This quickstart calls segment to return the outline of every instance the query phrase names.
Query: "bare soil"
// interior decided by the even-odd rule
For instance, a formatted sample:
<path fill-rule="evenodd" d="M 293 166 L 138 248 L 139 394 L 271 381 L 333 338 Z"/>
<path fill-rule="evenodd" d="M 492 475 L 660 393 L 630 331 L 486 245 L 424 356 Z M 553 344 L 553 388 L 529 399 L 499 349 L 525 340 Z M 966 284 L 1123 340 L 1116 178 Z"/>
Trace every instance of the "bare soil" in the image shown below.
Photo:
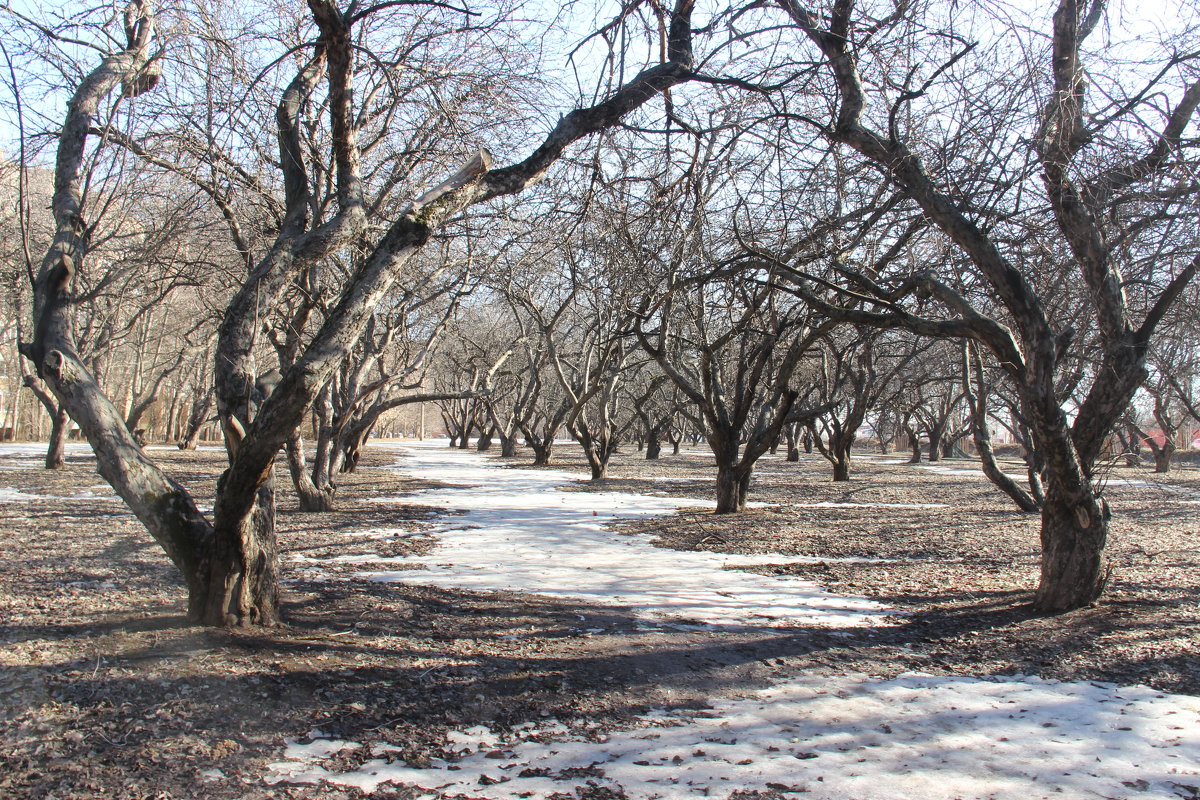
<path fill-rule="evenodd" d="M 0 484 L 41 498 L 0 502 L 0 798 L 351 798 L 359 790 L 327 786 L 266 786 L 262 777 L 288 737 L 301 739 L 314 730 L 365 745 L 337 756 L 348 764 L 363 760 L 370 743 L 394 743 L 413 767 L 443 755 L 445 730 L 480 724 L 496 729 L 551 717 L 581 731 L 617 726 L 655 706 L 700 706 L 713 694 L 747 689 L 799 671 L 890 676 L 907 671 L 978 675 L 1014 674 L 1146 684 L 1165 691 L 1200 694 L 1200 515 L 1200 471 L 1193 468 L 1162 477 L 1143 469 L 1113 468 L 1106 492 L 1115 514 L 1110 545 L 1113 573 L 1102 604 L 1056 617 L 1037 616 L 1029 607 L 1038 572 L 1038 519 L 1017 511 L 964 461 L 942 462 L 962 472 L 941 473 L 895 461 L 857 460 L 850 483 L 832 484 L 827 464 L 813 455 L 794 465 L 772 456 L 761 462 L 751 498 L 763 504 L 733 517 L 697 511 L 618 525 L 622 534 L 652 537 L 661 547 L 816 556 L 823 562 L 764 566 L 766 573 L 800 575 L 830 588 L 882 600 L 897 609 L 891 625 L 870 629 L 831 630 L 796 627 L 718 631 L 636 626 L 630 611 L 507 593 L 475 593 L 360 581 L 354 554 L 402 556 L 432 547 L 431 511 L 414 499 L 380 503 L 430 485 L 390 469 L 392 457 L 368 450 L 357 473 L 343 477 L 335 513 L 301 514 L 284 486 L 280 520 L 287 627 L 229 632 L 190 627 L 184 618 L 183 588 L 167 559 L 94 472 L 93 460 L 74 456 L 60 473 L 31 468 L 0 470 Z M 712 456 L 687 451 L 649 463 L 634 451 L 618 456 L 607 480 L 576 488 L 711 497 Z M 223 464 L 220 451 L 152 451 L 205 504 Z M 563 446 L 555 461 L 582 473 L 582 458 Z M 418 795 L 402 788 L 377 792 L 376 798 L 408 798 Z M 876 508 L 842 508 L 818 503 L 878 503 Z"/>

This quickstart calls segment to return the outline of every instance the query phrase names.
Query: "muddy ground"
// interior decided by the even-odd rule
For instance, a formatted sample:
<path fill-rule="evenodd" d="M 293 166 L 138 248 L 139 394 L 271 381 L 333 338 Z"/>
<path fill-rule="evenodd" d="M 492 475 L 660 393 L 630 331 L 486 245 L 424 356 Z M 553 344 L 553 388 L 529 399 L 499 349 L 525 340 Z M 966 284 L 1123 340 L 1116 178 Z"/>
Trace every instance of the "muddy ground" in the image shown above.
<path fill-rule="evenodd" d="M 335 513 L 299 514 L 286 490 L 281 498 L 280 536 L 285 562 L 285 628 L 262 631 L 212 631 L 186 625 L 182 586 L 166 558 L 98 477 L 91 459 L 73 455 L 62 473 L 37 470 L 37 458 L 21 459 L 22 469 L 0 469 L 0 485 L 39 497 L 5 496 L 0 511 L 0 798 L 351 798 L 358 789 L 264 784 L 266 765 L 281 756 L 283 741 L 313 731 L 362 743 L 394 743 L 413 767 L 444 755 L 444 731 L 482 723 L 494 729 L 552 717 L 577 730 L 600 731 L 656 706 L 701 706 L 710 694 L 752 688 L 776 676 L 802 671 L 890 676 L 914 670 L 938 674 L 1035 676 L 1145 684 L 1163 690 L 1200 695 L 1200 470 L 1191 467 L 1162 478 L 1144 469 L 1112 468 L 1106 492 L 1115 513 L 1110 550 L 1113 568 L 1107 595 L 1097 606 L 1057 617 L 1035 616 L 1029 607 L 1038 572 L 1038 519 L 1018 512 L 964 461 L 942 461 L 952 472 L 860 457 L 850 484 L 835 484 L 819 455 L 792 465 L 772 456 L 761 462 L 747 514 L 719 517 L 700 511 L 618 525 L 623 534 L 652 537 L 663 547 L 818 556 L 824 563 L 762 567 L 766 573 L 801 575 L 829 588 L 881 600 L 897 609 L 891 624 L 877 629 L 811 630 L 795 627 L 714 632 L 635 625 L 630 611 L 513 594 L 463 592 L 361 581 L 351 560 L 315 567 L 311 560 L 370 553 L 401 556 L 431 547 L 431 508 L 371 501 L 429 486 L 389 468 L 393 457 L 369 450 L 358 473 L 343 479 Z M 712 458 L 700 450 L 647 462 L 633 451 L 620 455 L 600 489 L 687 496 L 711 496 Z M 221 451 L 151 453 L 207 504 L 222 463 Z M 564 445 L 557 463 L 583 473 L 581 457 Z M 374 797 L 406 799 L 423 793 L 384 789 Z M 365 748 L 338 754 L 349 763 L 365 758 Z M 885 503 L 892 507 L 839 508 L 836 503 Z M 367 537 L 364 529 L 394 529 L 387 539 Z M 835 561 L 850 556 L 878 559 L 860 564 Z"/>

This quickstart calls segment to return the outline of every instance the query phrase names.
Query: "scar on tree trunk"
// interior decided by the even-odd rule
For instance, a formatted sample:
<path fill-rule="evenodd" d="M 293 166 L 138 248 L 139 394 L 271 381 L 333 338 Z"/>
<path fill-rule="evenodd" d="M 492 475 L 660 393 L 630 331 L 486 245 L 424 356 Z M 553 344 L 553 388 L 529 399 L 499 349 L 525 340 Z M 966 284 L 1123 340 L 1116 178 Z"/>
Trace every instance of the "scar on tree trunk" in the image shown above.
<path fill-rule="evenodd" d="M 1074 503 L 1061 499 L 1047 499 L 1042 509 L 1041 541 L 1042 545 L 1041 577 L 1035 600 L 1035 608 L 1042 612 L 1055 613 L 1082 607 L 1096 601 L 1103 592 L 1109 576 L 1109 568 L 1104 552 L 1108 530 L 1108 513 L 1106 504 L 1090 499 Z"/>

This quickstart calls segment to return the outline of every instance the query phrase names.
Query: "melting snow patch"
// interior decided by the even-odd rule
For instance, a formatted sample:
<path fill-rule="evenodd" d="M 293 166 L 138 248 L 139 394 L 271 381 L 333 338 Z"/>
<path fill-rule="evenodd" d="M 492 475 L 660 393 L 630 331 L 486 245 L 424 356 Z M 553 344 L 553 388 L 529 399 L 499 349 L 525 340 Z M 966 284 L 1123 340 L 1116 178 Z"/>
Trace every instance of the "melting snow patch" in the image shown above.
<path fill-rule="evenodd" d="M 319 765 L 323 756 L 355 745 L 339 741 L 288 746 L 284 761 L 270 765 L 269 783 L 335 783 L 371 791 L 387 781 L 455 795 L 541 799 L 594 784 L 637 798 L 727 797 L 737 791 L 772 790 L 831 800 L 865 796 L 877 800 L 937 800 L 966 797 L 1020 800 L 1039 798 L 1179 798 L 1200 784 L 1200 698 L 1160 694 L 1146 688 L 1020 678 L 993 680 L 908 674 L 888 681 L 859 676 L 811 676 L 786 682 L 743 698 L 718 700 L 705 712 L 670 711 L 644 716 L 634 728 L 605 735 L 590 731 L 572 734 L 559 723 L 499 733 L 480 726 L 450 734 L 448 744 L 459 755 L 453 762 L 435 761 L 430 769 L 415 769 L 377 757 L 351 772 L 335 773 Z"/>
<path fill-rule="evenodd" d="M 34 501 L 49 501 L 61 499 L 53 496 L 32 494 L 15 489 L 6 487 L 0 487 L 0 503 L 16 503 Z"/>
<path fill-rule="evenodd" d="M 449 448 L 409 448 L 400 466 L 404 471 L 454 486 L 418 493 L 420 504 L 467 511 L 435 529 L 436 545 L 429 554 L 402 559 L 408 570 L 367 572 L 362 576 L 379 582 L 399 582 L 470 590 L 526 592 L 575 599 L 598 604 L 627 606 L 650 618 L 678 617 L 714 625 L 811 624 L 842 627 L 880 624 L 888 608 L 864 598 L 832 594 L 814 583 L 789 576 L 767 576 L 741 571 L 740 567 L 810 562 L 815 559 L 777 554 L 747 555 L 677 551 L 654 547 L 643 537 L 621 536 L 605 528 L 611 520 L 671 514 L 680 506 L 707 507 L 712 501 L 628 494 L 560 491 L 557 487 L 580 480 L 576 475 L 557 471 L 500 469 L 478 455 Z"/>

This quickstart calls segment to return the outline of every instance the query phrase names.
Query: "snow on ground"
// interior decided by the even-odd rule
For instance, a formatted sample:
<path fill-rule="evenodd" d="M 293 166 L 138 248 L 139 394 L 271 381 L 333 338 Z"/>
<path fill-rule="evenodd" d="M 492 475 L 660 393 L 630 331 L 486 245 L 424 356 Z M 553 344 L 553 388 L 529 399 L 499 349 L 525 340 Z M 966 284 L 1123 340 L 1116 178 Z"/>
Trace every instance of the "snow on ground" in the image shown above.
<path fill-rule="evenodd" d="M 372 791 L 384 783 L 416 786 L 441 796 L 463 795 L 493 799 L 564 797 L 586 788 L 619 790 L 631 798 L 727 797 L 740 790 L 775 790 L 811 798 L 889 800 L 1200 797 L 1200 698 L 1159 693 L 1147 688 L 1014 677 L 999 680 L 907 674 L 894 679 L 805 674 L 745 696 L 716 698 L 707 710 L 661 710 L 623 731 L 571 730 L 553 720 L 500 733 L 480 726 L 451 733 L 446 744 L 457 756 L 423 769 L 408 767 L 385 745 L 376 745 L 362 767 L 341 773 L 322 767 L 323 759 L 358 745 L 313 732 L 306 742 L 288 741 L 283 760 L 269 766 L 270 783 L 336 783 Z M 604 532 L 600 525 L 618 515 L 669 513 L 681 500 L 557 491 L 572 476 L 552 471 L 498 470 L 477 455 L 440 449 L 413 450 L 401 469 L 461 487 L 425 492 L 418 502 L 469 510 L 437 533 L 440 544 L 418 572 L 374 573 L 372 578 L 478 589 L 510 589 L 632 605 L 649 616 L 683 614 L 713 623 L 771 618 L 819 622 L 848 617 L 864 624 L 877 609 L 863 609 L 855 598 L 839 598 L 802 582 L 722 570 L 721 566 L 755 559 L 665 551 Z"/>
<path fill-rule="evenodd" d="M 323 738 L 318 730 L 309 744 L 289 742 L 282 761 L 270 765 L 269 782 L 314 783 L 326 781 L 371 791 L 387 781 L 455 795 L 538 800 L 593 784 L 623 792 L 631 798 L 727 797 L 737 790 L 795 792 L 806 798 L 892 800 L 1083 798 L 1179 798 L 1200 793 L 1200 699 L 1108 684 L 1066 683 L 1029 678 L 990 680 L 909 674 L 887 681 L 861 676 L 804 676 L 744 697 L 717 700 L 704 712 L 665 711 L 642 718 L 640 727 L 614 733 L 570 732 L 563 725 L 527 726 L 502 736 L 481 726 L 451 734 L 448 744 L 460 757 L 419 770 L 389 759 L 386 745 L 357 770 L 338 774 L 322 768 L 320 759 L 356 744 Z"/>
<path fill-rule="evenodd" d="M 1136 479 L 1120 476 L 1101 476 L 1101 480 L 1110 484 L 1128 487 L 1155 489 L 1165 494 L 1189 499 L 1182 502 L 1189 505 L 1194 501 L 1200 501 L 1200 492 L 1194 489 L 1165 482 L 1143 479 Z M 954 466 L 947 464 L 931 464 L 923 463 L 916 466 L 923 470 L 944 475 L 969 475 L 982 478 L 986 477 L 978 463 L 972 460 L 963 462 L 967 466 Z M 877 455 L 873 456 L 858 455 L 854 458 L 878 463 L 898 465 L 908 463 L 907 458 Z M 1022 473 L 1006 473 L 1008 477 L 1020 483 L 1026 480 L 1027 476 Z"/>
<path fill-rule="evenodd" d="M 268 783 L 333 783 L 373 790 L 390 781 L 446 795 L 539 800 L 589 786 L 619 790 L 631 798 L 728 797 L 737 790 L 772 790 L 822 800 L 909 800 L 1079 798 L 1200 798 L 1200 698 L 1159 693 L 1147 688 L 1023 678 L 985 679 L 909 674 L 888 681 L 864 676 L 799 675 L 748 695 L 713 699 L 708 710 L 659 710 L 625 731 L 572 730 L 552 720 L 499 733 L 480 727 L 450 733 L 447 744 L 457 757 L 422 770 L 406 766 L 384 745 L 375 745 L 371 759 L 352 771 L 337 772 L 322 766 L 328 758 L 358 745 L 313 731 L 307 742 L 289 741 L 281 761 L 269 766 Z M 808 582 L 748 574 L 724 566 L 811 560 L 784 556 L 745 557 L 663 550 L 604 530 L 603 523 L 618 517 L 670 513 L 678 506 L 708 505 L 709 501 L 559 491 L 576 476 L 554 471 L 502 470 L 475 454 L 436 447 L 406 449 L 403 470 L 454 486 L 423 493 L 417 501 L 448 509 L 467 509 L 435 532 L 439 544 L 429 556 L 404 561 L 426 570 L 370 573 L 374 579 L 466 588 L 518 590 L 631 606 L 645 617 L 685 617 L 715 625 L 789 623 L 867 625 L 887 610 L 863 599 L 835 596 Z M 0 445 L 0 468 L 18 468 L 42 457 L 42 445 Z M 0 487 L 0 502 L 61 499 Z M 381 529 L 364 533 L 386 537 L 403 532 Z M 88 447 L 72 444 L 70 455 L 85 455 Z M 81 493 L 66 499 L 103 499 Z"/>
<path fill-rule="evenodd" d="M 6 459 L 15 458 L 44 459 L 48 447 L 47 443 L 37 442 L 25 442 L 13 443 L 0 443 L 0 458 Z M 66 442 L 64 449 L 65 456 L 92 456 L 91 446 L 85 442 Z"/>
<path fill-rule="evenodd" d="M 405 447 L 398 469 L 415 476 L 453 485 L 400 498 L 377 498 L 377 502 L 410 502 L 467 512 L 449 519 L 435 532 L 437 543 L 431 554 L 401 560 L 409 569 L 363 573 L 372 580 L 475 590 L 507 590 L 570 598 L 603 605 L 630 606 L 646 618 L 680 618 L 693 623 L 724 625 L 797 623 L 836 626 L 860 626 L 876 623 L 887 610 L 875 601 L 829 593 L 814 583 L 789 576 L 767 576 L 741 571 L 736 567 L 817 560 L 781 555 L 732 555 L 703 552 L 682 552 L 654 547 L 643 538 L 617 535 L 605 527 L 613 519 L 670 514 L 680 506 L 709 507 L 713 501 L 629 494 L 561 491 L 558 487 L 579 480 L 579 476 L 559 471 L 505 469 L 483 455 L 446 447 L 443 442 Z"/>

